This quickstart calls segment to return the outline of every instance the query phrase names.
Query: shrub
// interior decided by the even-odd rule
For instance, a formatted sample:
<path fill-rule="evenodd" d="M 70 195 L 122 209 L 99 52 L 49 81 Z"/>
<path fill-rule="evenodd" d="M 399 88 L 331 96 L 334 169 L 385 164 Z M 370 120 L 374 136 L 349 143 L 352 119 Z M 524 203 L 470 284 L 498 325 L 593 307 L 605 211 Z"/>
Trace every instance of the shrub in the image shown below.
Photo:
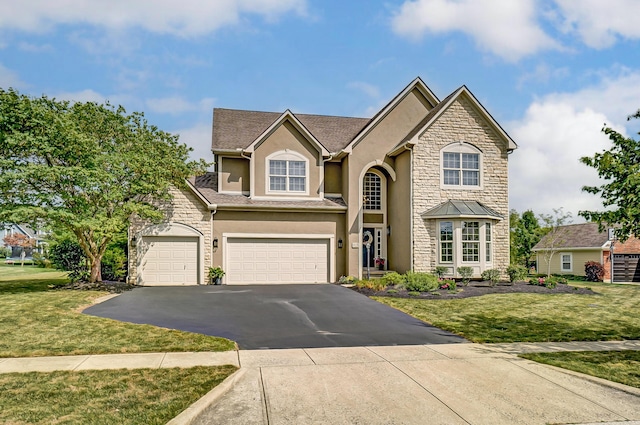
<path fill-rule="evenodd" d="M 33 261 L 36 266 L 42 268 L 51 268 L 52 264 L 50 260 L 48 259 L 43 255 L 38 252 L 33 252 L 32 257 L 33 257 Z"/>
<path fill-rule="evenodd" d="M 353 284 L 357 282 L 359 280 L 354 276 L 350 276 L 352 275 L 346 276 L 344 276 L 344 275 L 340 277 L 338 281 L 339 284 Z"/>
<path fill-rule="evenodd" d="M 467 286 L 473 274 L 473 268 L 468 266 L 462 266 L 457 268 L 457 272 L 460 276 L 462 280 L 462 285 Z"/>
<path fill-rule="evenodd" d="M 447 273 L 449 268 L 445 266 L 436 266 L 433 272 L 434 276 L 435 275 L 439 278 L 443 278 L 446 273 Z"/>
<path fill-rule="evenodd" d="M 438 287 L 438 280 L 437 276 L 429 273 L 417 272 L 410 271 L 406 273 L 406 279 L 405 288 L 409 291 L 426 292 L 435 291 Z"/>
<path fill-rule="evenodd" d="M 547 278 L 545 277 L 541 277 L 533 278 L 529 280 L 529 284 L 539 286 L 543 286 L 549 289 L 553 289 L 557 287 L 557 284 L 567 284 L 567 278 L 560 276 L 552 276 Z"/>
<path fill-rule="evenodd" d="M 585 263 L 585 276 L 587 281 L 595 282 L 599 282 L 603 281 L 605 271 L 603 265 L 598 262 L 594 261 L 589 261 Z"/>
<path fill-rule="evenodd" d="M 386 289 L 387 285 L 380 279 L 373 279 L 369 280 L 365 279 L 364 280 L 360 280 L 355 283 L 355 286 L 359 288 L 364 288 L 369 289 L 375 291 L 382 291 Z"/>
<path fill-rule="evenodd" d="M 381 279 L 381 281 L 385 283 L 387 285 L 401 285 L 405 283 L 405 277 L 402 275 L 396 272 L 392 272 L 384 275 Z"/>
<path fill-rule="evenodd" d="M 124 249 L 116 244 L 108 247 L 103 256 L 101 263 L 101 274 L 103 280 L 114 281 L 121 281 L 126 274 L 126 264 L 127 258 Z"/>
<path fill-rule="evenodd" d="M 446 289 L 450 291 L 454 291 L 458 288 L 457 287 L 455 280 L 450 279 L 447 279 L 440 281 L 440 285 L 439 288 L 442 289 Z"/>
<path fill-rule="evenodd" d="M 0 258 L 8 258 L 10 257 L 12 253 L 12 249 L 8 247 L 0 246 Z"/>
<path fill-rule="evenodd" d="M 510 282 L 523 281 L 526 279 L 528 272 L 527 268 L 523 266 L 519 265 L 509 265 L 506 270 L 509 277 Z"/>
<path fill-rule="evenodd" d="M 481 277 L 484 281 L 489 281 L 491 286 L 495 286 L 500 279 L 500 274 L 501 276 L 500 270 L 496 269 L 489 269 L 482 272 Z"/>
<path fill-rule="evenodd" d="M 89 275 L 86 265 L 86 258 L 82 249 L 78 243 L 70 240 L 65 240 L 51 247 L 50 252 L 50 259 L 54 267 L 65 271 L 69 271 L 69 277 L 72 282 L 74 282 L 88 279 Z"/>

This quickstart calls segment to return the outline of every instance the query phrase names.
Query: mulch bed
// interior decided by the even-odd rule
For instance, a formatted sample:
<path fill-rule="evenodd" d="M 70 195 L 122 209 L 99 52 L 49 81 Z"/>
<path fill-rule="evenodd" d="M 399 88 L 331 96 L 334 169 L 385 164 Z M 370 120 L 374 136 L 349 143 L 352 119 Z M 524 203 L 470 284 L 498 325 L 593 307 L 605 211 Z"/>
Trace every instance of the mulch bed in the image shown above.
<path fill-rule="evenodd" d="M 54 289 L 75 290 L 86 290 L 107 291 L 111 293 L 121 293 L 125 291 L 133 289 L 134 285 L 130 285 L 124 282 L 110 281 L 105 281 L 101 282 L 92 283 L 82 282 L 71 283 L 62 286 L 58 286 Z"/>
<path fill-rule="evenodd" d="M 401 298 L 445 299 L 453 299 L 475 297 L 490 294 L 517 293 L 554 294 L 569 294 L 596 295 L 598 294 L 589 288 L 575 287 L 565 284 L 558 284 L 555 288 L 551 289 L 541 286 L 531 285 L 526 282 L 504 283 L 499 283 L 495 286 L 490 286 L 489 282 L 470 282 L 467 287 L 460 285 L 455 292 L 443 289 L 418 295 L 411 295 L 405 290 L 397 290 L 397 292 L 377 291 L 365 288 L 351 287 L 351 289 L 364 295 L 369 296 L 379 296 Z"/>

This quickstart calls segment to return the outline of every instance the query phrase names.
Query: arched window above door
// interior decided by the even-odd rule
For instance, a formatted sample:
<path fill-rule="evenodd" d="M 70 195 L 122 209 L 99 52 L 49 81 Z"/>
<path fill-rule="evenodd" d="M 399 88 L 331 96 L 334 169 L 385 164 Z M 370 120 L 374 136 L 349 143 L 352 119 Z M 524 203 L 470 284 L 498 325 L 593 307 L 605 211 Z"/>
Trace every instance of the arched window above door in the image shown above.
<path fill-rule="evenodd" d="M 382 180 L 381 176 L 373 172 L 367 172 L 364 177 L 363 186 L 363 210 L 371 210 L 378 211 L 382 209 Z"/>

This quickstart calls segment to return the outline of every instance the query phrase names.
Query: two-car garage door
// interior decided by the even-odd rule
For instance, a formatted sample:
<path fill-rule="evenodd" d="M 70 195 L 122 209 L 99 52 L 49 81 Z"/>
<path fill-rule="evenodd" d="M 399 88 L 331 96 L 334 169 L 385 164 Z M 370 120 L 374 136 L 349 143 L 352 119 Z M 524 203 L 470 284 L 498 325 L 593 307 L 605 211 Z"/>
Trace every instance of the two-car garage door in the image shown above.
<path fill-rule="evenodd" d="M 329 239 L 252 238 L 239 238 L 228 238 L 226 242 L 227 273 L 224 280 L 228 284 L 267 284 L 290 283 L 325 283 L 329 281 Z"/>

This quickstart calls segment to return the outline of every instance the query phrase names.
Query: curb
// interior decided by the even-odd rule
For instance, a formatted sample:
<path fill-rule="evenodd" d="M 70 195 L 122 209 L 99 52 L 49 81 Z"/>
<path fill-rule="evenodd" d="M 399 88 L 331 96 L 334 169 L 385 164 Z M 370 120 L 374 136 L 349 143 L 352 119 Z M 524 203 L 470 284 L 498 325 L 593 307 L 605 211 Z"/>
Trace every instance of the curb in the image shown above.
<path fill-rule="evenodd" d="M 177 416 L 165 425 L 188 425 L 198 418 L 203 411 L 223 395 L 243 376 L 247 369 L 239 369 L 228 377 L 224 381 L 187 408 Z"/>

